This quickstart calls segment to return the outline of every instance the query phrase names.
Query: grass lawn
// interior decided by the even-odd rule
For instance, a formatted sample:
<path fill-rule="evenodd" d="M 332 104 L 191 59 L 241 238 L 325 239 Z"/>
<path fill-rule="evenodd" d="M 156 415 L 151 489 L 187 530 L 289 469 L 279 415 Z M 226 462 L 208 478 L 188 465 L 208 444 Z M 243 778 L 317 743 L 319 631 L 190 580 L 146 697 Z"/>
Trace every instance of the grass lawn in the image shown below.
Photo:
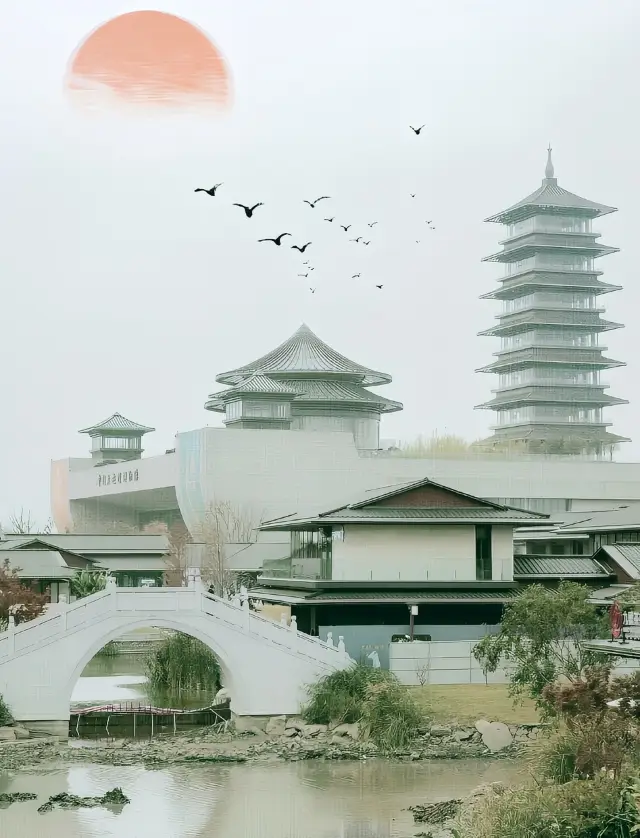
<path fill-rule="evenodd" d="M 539 721 L 539 715 L 532 700 L 524 699 L 522 704 L 513 705 L 513 700 L 508 694 L 508 685 L 463 684 L 461 685 L 428 685 L 408 688 L 421 707 L 438 722 L 474 722 L 480 718 L 513 724 L 522 723 L 534 723 Z"/>

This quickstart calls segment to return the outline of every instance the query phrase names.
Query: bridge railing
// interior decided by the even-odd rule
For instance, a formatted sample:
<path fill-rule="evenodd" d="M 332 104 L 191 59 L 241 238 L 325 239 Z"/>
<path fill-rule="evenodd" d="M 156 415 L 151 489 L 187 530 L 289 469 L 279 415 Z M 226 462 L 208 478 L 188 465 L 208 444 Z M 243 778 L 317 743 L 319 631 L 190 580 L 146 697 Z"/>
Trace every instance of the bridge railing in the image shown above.
<path fill-rule="evenodd" d="M 334 645 L 331 635 L 328 642 L 299 631 L 294 617 L 291 624 L 279 623 L 250 610 L 247 602 L 242 606 L 209 593 L 204 590 L 202 594 L 201 606 L 203 611 L 211 616 L 222 620 L 244 631 L 314 658 L 321 657 L 334 664 L 339 657 L 348 657 L 342 636 L 338 640 L 338 644 Z"/>

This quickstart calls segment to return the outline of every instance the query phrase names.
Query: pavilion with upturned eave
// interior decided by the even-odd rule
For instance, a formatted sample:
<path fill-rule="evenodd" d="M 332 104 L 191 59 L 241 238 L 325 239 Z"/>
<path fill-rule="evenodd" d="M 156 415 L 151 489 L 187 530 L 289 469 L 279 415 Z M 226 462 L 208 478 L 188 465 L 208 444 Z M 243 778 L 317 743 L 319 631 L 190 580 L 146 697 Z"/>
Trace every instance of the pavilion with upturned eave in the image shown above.
<path fill-rule="evenodd" d="M 211 394 L 205 405 L 206 410 L 224 413 L 224 424 L 230 428 L 352 432 L 358 449 L 377 449 L 379 445 L 379 427 L 381 414 L 402 410 L 402 404 L 372 392 L 368 388 L 391 382 L 391 376 L 368 368 L 347 358 L 329 346 L 303 324 L 290 338 L 273 350 L 255 361 L 217 376 L 215 381 L 228 385 L 228 389 Z"/>

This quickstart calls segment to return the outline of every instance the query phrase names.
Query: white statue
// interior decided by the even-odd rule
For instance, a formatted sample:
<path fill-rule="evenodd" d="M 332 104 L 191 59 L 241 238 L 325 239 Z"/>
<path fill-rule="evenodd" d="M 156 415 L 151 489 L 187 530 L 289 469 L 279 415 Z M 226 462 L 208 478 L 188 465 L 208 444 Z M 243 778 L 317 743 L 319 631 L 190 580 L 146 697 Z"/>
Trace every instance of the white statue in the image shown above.
<path fill-rule="evenodd" d="M 381 668 L 381 665 L 378 653 L 375 649 L 366 657 L 372 661 L 372 667 L 378 669 L 376 668 Z"/>

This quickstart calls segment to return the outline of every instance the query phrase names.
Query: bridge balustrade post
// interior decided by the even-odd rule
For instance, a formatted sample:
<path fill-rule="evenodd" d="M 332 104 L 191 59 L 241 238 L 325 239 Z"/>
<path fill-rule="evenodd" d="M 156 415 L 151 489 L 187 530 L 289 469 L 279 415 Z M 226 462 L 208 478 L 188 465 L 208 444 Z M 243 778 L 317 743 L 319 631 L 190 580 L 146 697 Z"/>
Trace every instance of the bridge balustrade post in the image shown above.
<path fill-rule="evenodd" d="M 116 580 L 114 576 L 109 575 L 106 580 L 105 591 L 111 595 L 112 608 L 117 611 L 117 585 Z"/>
<path fill-rule="evenodd" d="M 331 647 L 334 648 L 333 634 L 330 630 L 327 634 L 326 644 Z"/>
<path fill-rule="evenodd" d="M 15 654 L 15 618 L 11 615 L 8 619 L 8 628 L 7 626 L 9 649 L 9 654 Z"/>
<path fill-rule="evenodd" d="M 64 633 L 67 629 L 67 616 L 68 604 L 67 597 L 64 593 L 59 596 L 59 604 L 60 617 L 61 629 Z"/>

